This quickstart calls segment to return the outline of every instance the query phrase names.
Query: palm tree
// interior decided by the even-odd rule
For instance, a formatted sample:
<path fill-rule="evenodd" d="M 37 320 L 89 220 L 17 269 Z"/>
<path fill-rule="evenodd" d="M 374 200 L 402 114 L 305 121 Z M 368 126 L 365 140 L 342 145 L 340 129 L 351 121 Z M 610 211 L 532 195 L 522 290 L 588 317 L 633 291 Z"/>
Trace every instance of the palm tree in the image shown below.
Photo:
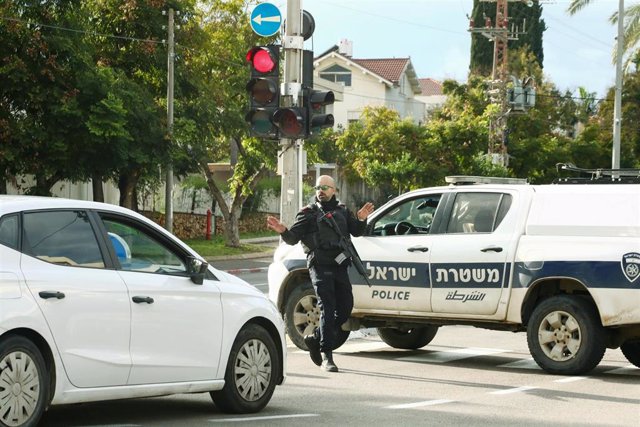
<path fill-rule="evenodd" d="M 623 55 L 627 56 L 625 63 L 625 68 L 629 65 L 640 48 L 640 3 L 631 5 L 625 8 L 624 15 L 624 32 Z M 567 10 L 569 14 L 573 15 L 594 1 L 592 0 L 572 0 Z M 608 19 L 613 24 L 618 23 L 618 13 L 617 11 Z M 614 47 L 613 57 L 615 63 L 615 58 L 617 53 Z"/>

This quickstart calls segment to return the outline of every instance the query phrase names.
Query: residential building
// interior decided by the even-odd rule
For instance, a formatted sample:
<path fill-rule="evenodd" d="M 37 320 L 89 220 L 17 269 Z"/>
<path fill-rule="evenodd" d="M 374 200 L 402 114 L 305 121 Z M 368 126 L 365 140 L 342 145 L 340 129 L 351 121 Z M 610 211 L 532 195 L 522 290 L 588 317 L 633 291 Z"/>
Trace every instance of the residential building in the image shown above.
<path fill-rule="evenodd" d="M 343 97 L 342 102 L 337 102 L 332 105 L 332 110 L 327 111 L 333 114 L 336 126 L 346 127 L 348 123 L 359 120 L 363 110 L 368 106 L 385 106 L 398 112 L 401 118 L 411 117 L 416 123 L 422 122 L 424 117 L 425 104 L 415 97 L 421 93 L 420 84 L 410 58 L 391 58 L 359 59 L 352 57 L 353 47 L 352 41 L 342 40 L 339 44 L 332 47 L 314 59 L 314 80 L 317 84 L 323 80 L 341 84 L 343 88 L 342 93 Z"/>
<path fill-rule="evenodd" d="M 425 117 L 428 121 L 429 116 L 434 110 L 443 106 L 446 100 L 446 95 L 443 94 L 442 87 L 442 83 L 432 78 L 420 78 L 419 82 L 421 89 L 421 93 L 415 97 L 417 99 L 425 104 Z"/>

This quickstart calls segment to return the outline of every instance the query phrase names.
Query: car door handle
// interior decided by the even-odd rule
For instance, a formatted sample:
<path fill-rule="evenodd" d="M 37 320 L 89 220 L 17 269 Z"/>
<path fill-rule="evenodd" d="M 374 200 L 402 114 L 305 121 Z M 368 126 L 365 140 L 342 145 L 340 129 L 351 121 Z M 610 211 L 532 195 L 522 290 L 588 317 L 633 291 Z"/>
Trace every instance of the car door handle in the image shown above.
<path fill-rule="evenodd" d="M 48 299 L 52 298 L 61 299 L 65 298 L 65 294 L 61 292 L 55 291 L 41 291 L 40 293 L 39 291 L 39 296 L 44 299 Z"/>
<path fill-rule="evenodd" d="M 420 246 L 419 246 L 408 247 L 407 251 L 412 252 L 420 251 L 421 252 L 426 252 L 430 249 L 428 247 Z"/>
<path fill-rule="evenodd" d="M 495 252 L 499 253 L 503 251 L 503 248 L 495 246 L 491 246 L 481 249 L 482 252 Z"/>
<path fill-rule="evenodd" d="M 150 297 L 140 296 L 134 296 L 133 295 L 132 300 L 134 303 L 143 303 L 152 304 L 154 301 L 154 299 Z"/>

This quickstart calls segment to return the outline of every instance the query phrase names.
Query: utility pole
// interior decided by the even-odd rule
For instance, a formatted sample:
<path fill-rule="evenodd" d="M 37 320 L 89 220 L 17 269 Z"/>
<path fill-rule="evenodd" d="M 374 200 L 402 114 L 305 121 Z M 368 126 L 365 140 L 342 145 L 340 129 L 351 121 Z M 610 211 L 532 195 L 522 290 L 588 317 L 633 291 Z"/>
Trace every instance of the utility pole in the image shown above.
<path fill-rule="evenodd" d="M 281 92 L 283 96 L 283 106 L 287 107 L 298 106 L 302 104 L 299 98 L 302 96 L 302 75 L 301 71 L 303 43 L 302 28 L 301 0 L 287 0 L 287 18 L 283 45 L 285 54 L 284 79 Z M 289 225 L 293 224 L 296 214 L 301 209 L 302 193 L 302 140 L 298 139 L 282 138 L 280 142 L 280 154 L 282 167 L 280 220 L 284 223 Z"/>
<path fill-rule="evenodd" d="M 622 84 L 623 81 L 622 62 L 624 39 L 624 0 L 619 0 L 618 17 L 617 48 L 615 88 L 614 108 L 613 131 L 612 164 L 612 169 L 620 169 L 621 134 L 622 114 L 621 106 Z"/>
<path fill-rule="evenodd" d="M 168 65 L 167 88 L 167 126 L 169 143 L 171 147 L 173 142 L 174 96 L 174 10 L 170 8 L 168 14 Z M 172 233 L 173 223 L 173 169 L 170 157 L 166 168 L 165 191 L 165 229 Z"/>
<path fill-rule="evenodd" d="M 508 55 L 508 40 L 517 40 L 519 35 L 524 33 L 524 28 L 520 32 L 513 24 L 509 29 L 508 2 L 514 2 L 533 3 L 526 0 L 479 0 L 483 2 L 489 2 L 496 3 L 496 10 L 495 21 L 491 23 L 491 18 L 486 17 L 482 27 L 475 27 L 471 21 L 469 31 L 473 33 L 479 33 L 494 42 L 493 63 L 492 70 L 490 95 L 492 102 L 500 105 L 500 111 L 498 117 L 490 121 L 488 153 L 494 163 L 504 166 L 508 166 L 508 155 L 505 143 L 507 120 L 510 110 L 506 94 L 508 75 L 507 63 Z"/>

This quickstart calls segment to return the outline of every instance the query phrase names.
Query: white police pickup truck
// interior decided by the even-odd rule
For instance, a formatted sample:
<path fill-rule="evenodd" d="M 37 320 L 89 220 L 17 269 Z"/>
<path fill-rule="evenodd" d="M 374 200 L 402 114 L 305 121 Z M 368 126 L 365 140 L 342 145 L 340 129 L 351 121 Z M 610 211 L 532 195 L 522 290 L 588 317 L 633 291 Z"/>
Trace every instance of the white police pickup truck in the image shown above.
<path fill-rule="evenodd" d="M 352 239 L 367 270 L 370 288 L 352 266 L 350 272 L 355 302 L 351 317 L 343 327 L 345 331 L 337 340 L 337 346 L 342 345 L 352 329 L 376 327 L 383 341 L 394 348 L 417 349 L 429 344 L 440 326 L 461 324 L 497 330 L 526 331 L 530 352 L 540 367 L 553 374 L 581 374 L 590 371 L 601 361 L 606 348 L 620 348 L 630 362 L 640 368 L 640 183 L 640 171 L 633 177 L 601 174 L 597 169 L 591 179 L 567 179 L 562 183 L 547 185 L 528 185 L 526 181 L 506 178 L 450 177 L 448 186 L 420 189 L 401 195 L 376 210 L 369 218 L 365 236 Z M 319 314 L 301 246 L 281 244 L 268 271 L 269 296 L 284 316 L 289 337 L 299 348 L 306 349 L 302 338 L 318 324 Z"/>

